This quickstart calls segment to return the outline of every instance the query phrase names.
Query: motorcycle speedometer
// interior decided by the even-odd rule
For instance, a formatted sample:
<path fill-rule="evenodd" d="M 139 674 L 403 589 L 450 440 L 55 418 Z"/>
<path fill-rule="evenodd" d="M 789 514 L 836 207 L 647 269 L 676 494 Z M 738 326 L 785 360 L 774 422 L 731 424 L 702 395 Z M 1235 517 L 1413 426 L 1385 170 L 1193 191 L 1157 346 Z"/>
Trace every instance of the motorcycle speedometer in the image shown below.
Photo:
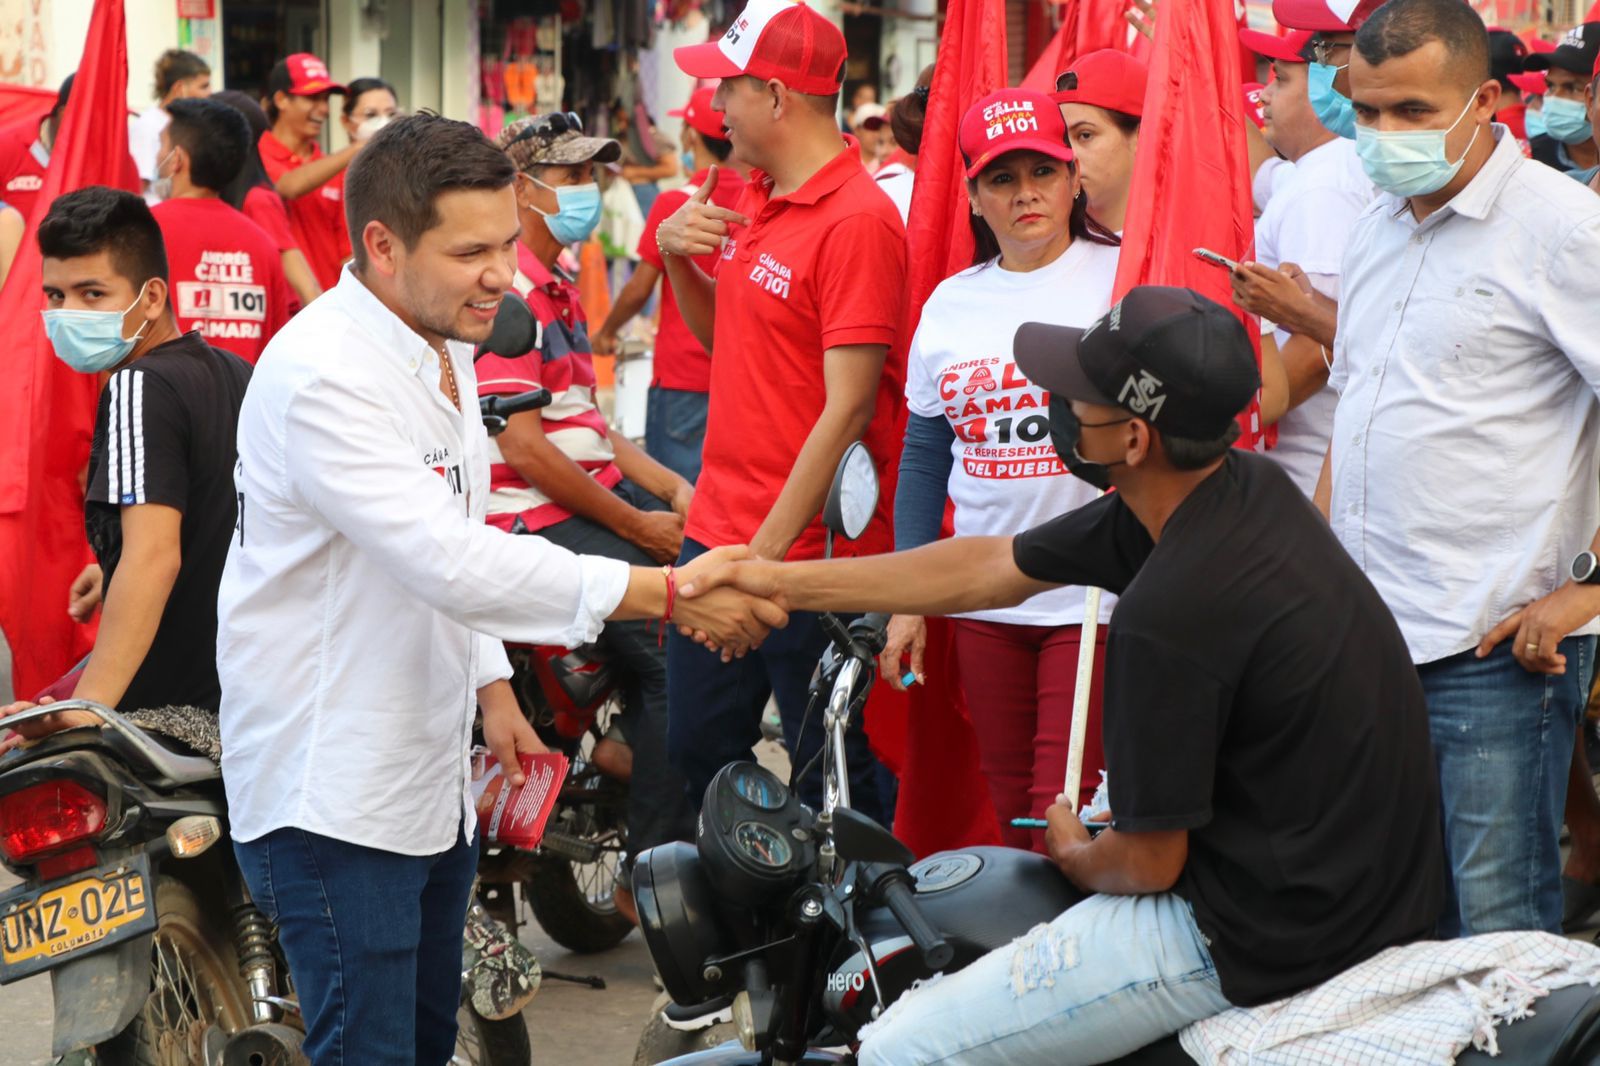
<path fill-rule="evenodd" d="M 777 898 L 798 883 L 814 860 L 804 808 L 777 775 L 752 762 L 731 763 L 716 774 L 705 794 L 697 830 L 697 849 L 710 884 L 731 902 L 757 908 Z"/>
<path fill-rule="evenodd" d="M 735 794 L 762 810 L 774 811 L 783 808 L 788 798 L 788 789 L 775 775 L 754 763 L 743 762 L 731 764 L 727 769 L 729 784 Z"/>

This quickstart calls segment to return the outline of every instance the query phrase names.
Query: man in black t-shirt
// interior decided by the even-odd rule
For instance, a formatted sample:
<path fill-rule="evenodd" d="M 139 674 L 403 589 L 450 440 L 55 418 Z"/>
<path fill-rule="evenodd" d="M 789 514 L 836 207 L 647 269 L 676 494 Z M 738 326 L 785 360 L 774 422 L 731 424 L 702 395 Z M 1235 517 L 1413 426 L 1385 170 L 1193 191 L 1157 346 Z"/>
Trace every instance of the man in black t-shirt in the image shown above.
<path fill-rule="evenodd" d="M 682 596 L 727 582 L 795 608 L 944 614 L 1010 605 L 1057 585 L 1101 586 L 1119 595 L 1108 638 L 1103 729 L 1113 827 L 1092 840 L 1069 807 L 1051 807 L 1047 843 L 1063 873 L 1091 896 L 1047 925 L 897 1005 L 863 1044 L 862 1064 L 1105 1062 L 1232 1005 L 1255 1005 L 1300 992 L 1390 946 L 1426 937 L 1438 915 L 1443 885 L 1438 796 L 1421 685 L 1393 617 L 1316 511 L 1274 462 L 1229 447 L 1238 435 L 1235 419 L 1260 385 L 1248 338 L 1234 315 L 1189 289 L 1138 287 L 1087 331 L 1028 323 L 1015 336 L 1018 367 L 1049 391 L 1052 438 L 1069 471 L 1114 494 L 1015 537 L 955 538 L 908 553 L 824 563 L 735 562 Z"/>
<path fill-rule="evenodd" d="M 98 374 L 102 386 L 89 463 L 85 525 L 98 565 L 89 567 L 74 585 L 71 611 L 82 621 L 103 597 L 104 610 L 96 644 L 73 691 L 74 698 L 94 700 L 125 711 L 184 704 L 216 711 L 220 696 L 215 654 L 217 589 L 236 515 L 233 474 L 237 417 L 251 370 L 241 358 L 210 347 L 195 333 L 179 335 L 169 302 L 166 256 L 159 227 L 141 197 L 97 185 L 57 198 L 39 227 L 46 327 L 57 356 L 78 371 Z M 99 720 L 80 712 L 65 712 L 28 723 L 20 730 L 27 738 Z M 24 701 L 0 709 L 0 728 L 5 716 L 34 706 Z"/>

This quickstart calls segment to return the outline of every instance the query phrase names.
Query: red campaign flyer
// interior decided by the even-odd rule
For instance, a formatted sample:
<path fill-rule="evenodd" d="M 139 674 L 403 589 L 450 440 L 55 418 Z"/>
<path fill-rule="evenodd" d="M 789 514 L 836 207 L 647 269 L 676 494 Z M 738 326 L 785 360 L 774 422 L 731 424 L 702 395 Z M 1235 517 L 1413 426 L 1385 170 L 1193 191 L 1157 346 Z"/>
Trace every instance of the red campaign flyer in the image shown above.
<path fill-rule="evenodd" d="M 488 841 L 523 849 L 531 849 L 539 843 L 569 769 L 569 760 L 561 753 L 519 754 L 526 780 L 521 787 L 509 787 L 496 757 L 482 748 L 474 750 L 471 789 L 481 829 Z"/>

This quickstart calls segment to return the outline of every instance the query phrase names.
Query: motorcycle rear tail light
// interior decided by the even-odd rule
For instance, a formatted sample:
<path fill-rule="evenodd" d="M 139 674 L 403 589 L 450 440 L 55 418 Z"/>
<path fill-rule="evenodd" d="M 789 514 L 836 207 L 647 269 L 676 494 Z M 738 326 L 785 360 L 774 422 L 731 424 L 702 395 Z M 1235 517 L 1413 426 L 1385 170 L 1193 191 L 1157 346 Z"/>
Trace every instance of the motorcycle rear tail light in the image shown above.
<path fill-rule="evenodd" d="M 107 811 L 104 799 L 77 782 L 65 779 L 54 779 L 25 787 L 0 797 L 0 849 L 11 863 L 31 863 L 42 857 L 65 850 L 95 837 L 105 827 Z"/>
<path fill-rule="evenodd" d="M 95 867 L 99 860 L 94 846 L 84 845 L 65 852 L 57 853 L 40 859 L 35 866 L 38 881 L 43 884 Z"/>

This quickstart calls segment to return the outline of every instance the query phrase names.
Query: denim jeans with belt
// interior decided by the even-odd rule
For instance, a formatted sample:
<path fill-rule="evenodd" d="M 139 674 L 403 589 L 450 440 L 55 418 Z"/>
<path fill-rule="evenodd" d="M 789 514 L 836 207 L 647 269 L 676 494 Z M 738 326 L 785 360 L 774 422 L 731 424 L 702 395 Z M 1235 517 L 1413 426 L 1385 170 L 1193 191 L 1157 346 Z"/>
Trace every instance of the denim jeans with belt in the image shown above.
<path fill-rule="evenodd" d="M 1437 933 L 1446 938 L 1509 930 L 1540 930 L 1559 934 L 1562 911 L 1559 838 L 1575 733 L 1586 705 L 1595 656 L 1595 637 L 1570 637 L 1558 645 L 1568 664 L 1565 675 L 1532 674 L 1515 661 L 1510 639 L 1479 660 L 1473 649 L 1418 667 L 1428 705 L 1431 737 L 1439 773 L 1447 869 L 1445 909 Z"/>
<path fill-rule="evenodd" d="M 1228 1008 L 1212 959 L 1187 901 L 1172 893 L 1135 896 L 1093 895 L 1005 947 L 990 952 L 970 966 L 902 997 L 866 1035 L 859 1057 L 861 1066 L 925 1066 L 956 1062 L 964 1066 L 1066 1066 L 1108 1062 Z"/>
<path fill-rule="evenodd" d="M 305 1052 L 314 1066 L 445 1066 L 454 1054 L 462 972 L 462 936 L 478 855 L 478 842 L 459 835 L 450 849 L 434 855 L 410 856 L 362 846 L 293 828 L 281 828 L 249 842 L 234 842 L 234 851 L 254 902 L 276 925 L 306 1024 Z"/>

